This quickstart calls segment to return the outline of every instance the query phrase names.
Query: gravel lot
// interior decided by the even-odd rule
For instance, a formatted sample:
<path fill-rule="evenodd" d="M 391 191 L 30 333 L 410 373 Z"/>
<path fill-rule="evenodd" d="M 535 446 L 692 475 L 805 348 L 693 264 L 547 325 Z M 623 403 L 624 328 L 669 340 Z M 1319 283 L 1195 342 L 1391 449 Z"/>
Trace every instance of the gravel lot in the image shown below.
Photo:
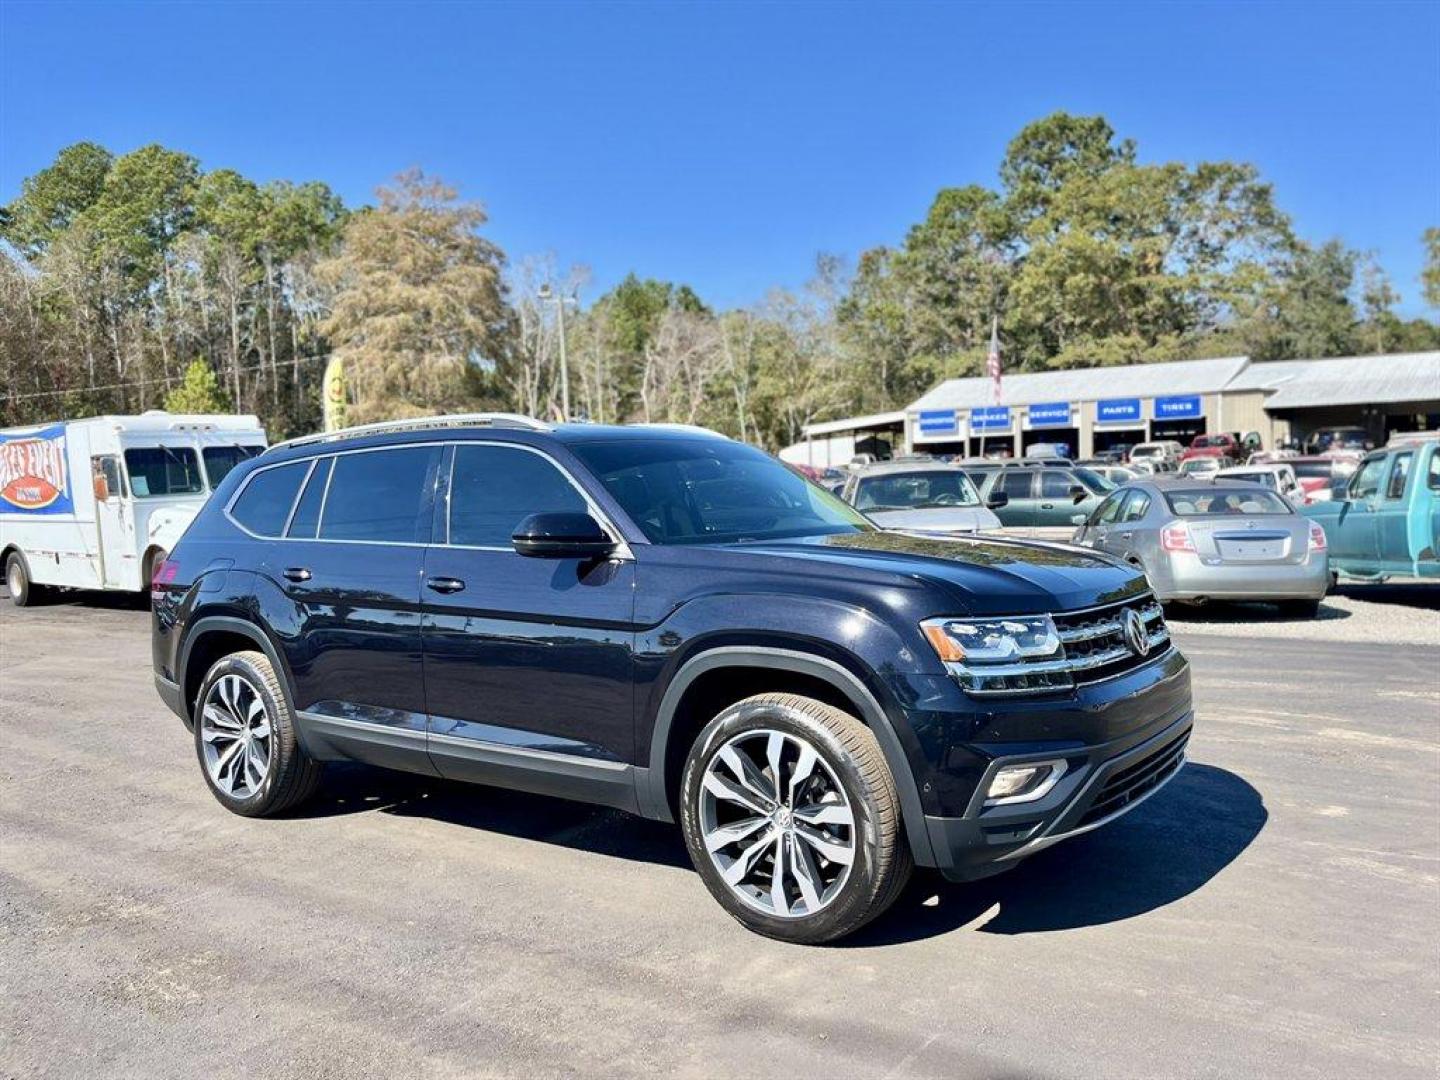
<path fill-rule="evenodd" d="M 1435 1077 L 1440 1066 L 1440 654 L 1433 646 L 1379 644 L 1348 629 L 1402 619 L 1433 626 L 1436 613 L 1354 592 L 1328 605 L 1345 614 L 1301 628 L 1211 611 L 1176 628 L 1194 667 L 1198 718 L 1190 765 L 1168 788 L 1123 821 L 1040 854 L 1009 875 L 961 888 L 922 874 L 888 916 L 842 947 L 805 950 L 748 935 L 709 901 L 675 830 L 587 806 L 351 768 L 333 770 L 322 797 L 301 816 L 259 823 L 228 815 L 205 792 L 186 733 L 155 697 L 149 674 L 148 616 L 99 598 L 21 611 L 0 602 L 0 1077 L 405 1077 L 606 1075 L 916 1077 Z"/>
<path fill-rule="evenodd" d="M 1259 603 L 1250 604 L 1216 603 L 1200 608 L 1178 605 L 1166 616 L 1175 628 L 1182 633 L 1331 642 L 1382 642 L 1440 647 L 1440 582 L 1410 585 L 1343 584 L 1325 598 L 1316 618 L 1295 618 L 1282 615 L 1274 605 Z"/>

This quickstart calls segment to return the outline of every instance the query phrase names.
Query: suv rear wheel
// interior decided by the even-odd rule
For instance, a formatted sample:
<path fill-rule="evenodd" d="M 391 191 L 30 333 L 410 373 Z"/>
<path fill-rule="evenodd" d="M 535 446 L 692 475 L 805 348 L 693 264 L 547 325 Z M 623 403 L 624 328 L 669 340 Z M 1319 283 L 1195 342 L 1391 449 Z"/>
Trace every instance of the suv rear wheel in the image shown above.
<path fill-rule="evenodd" d="M 206 782 L 219 802 L 234 813 L 252 818 L 277 815 L 307 799 L 317 788 L 323 767 L 308 757 L 296 739 L 294 715 L 280 681 L 268 658 L 259 651 L 244 651 L 223 657 L 210 668 L 198 693 L 194 728 L 197 754 Z"/>
<path fill-rule="evenodd" d="M 819 701 L 790 694 L 764 694 L 740 701 L 710 722 L 691 749 L 681 783 L 681 824 L 693 863 L 714 897 L 743 925 L 764 935 L 798 943 L 819 943 L 849 934 L 885 910 L 901 892 L 913 864 L 902 834 L 896 786 L 873 733 L 855 718 Z"/>

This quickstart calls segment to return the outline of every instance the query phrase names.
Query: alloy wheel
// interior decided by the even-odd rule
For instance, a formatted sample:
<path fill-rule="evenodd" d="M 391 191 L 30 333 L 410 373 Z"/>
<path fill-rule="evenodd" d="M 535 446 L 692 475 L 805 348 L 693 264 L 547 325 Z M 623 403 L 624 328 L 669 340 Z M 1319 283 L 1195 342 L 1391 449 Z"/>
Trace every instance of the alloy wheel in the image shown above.
<path fill-rule="evenodd" d="M 814 915 L 832 903 L 845 886 L 856 855 L 856 818 L 849 798 L 834 772 L 814 746 L 800 736 L 771 729 L 746 731 L 728 740 L 707 762 L 699 793 L 699 824 L 706 851 L 725 884 L 745 904 L 767 915 L 792 919 Z"/>
<path fill-rule="evenodd" d="M 239 674 L 225 674 L 215 681 L 208 693 L 201 712 L 201 735 L 205 767 L 214 785 L 231 798 L 246 799 L 253 797 L 263 785 L 272 759 L 272 724 L 264 700 L 254 685 Z"/>

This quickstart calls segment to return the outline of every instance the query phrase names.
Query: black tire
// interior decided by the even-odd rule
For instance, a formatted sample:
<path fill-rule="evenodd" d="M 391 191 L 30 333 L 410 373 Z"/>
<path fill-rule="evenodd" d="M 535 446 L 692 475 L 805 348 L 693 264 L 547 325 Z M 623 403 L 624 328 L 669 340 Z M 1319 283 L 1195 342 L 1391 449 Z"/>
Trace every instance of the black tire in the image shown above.
<path fill-rule="evenodd" d="M 680 812 L 682 829 L 692 861 L 713 897 L 741 924 L 762 935 L 794 943 L 815 944 L 836 940 L 858 929 L 888 908 L 903 890 L 914 864 L 904 837 L 896 784 L 873 732 L 852 715 L 818 701 L 794 694 L 761 694 L 746 699 L 726 709 L 705 727 L 690 750 L 681 781 Z M 807 742 L 842 787 L 855 816 L 853 861 L 847 876 L 832 897 L 812 915 L 786 917 L 762 912 L 741 898 L 726 882 L 707 849 L 701 827 L 700 795 L 708 765 L 732 740 L 746 732 L 769 729 Z"/>
<path fill-rule="evenodd" d="M 1320 605 L 1320 600 L 1288 600 L 1279 602 L 1277 606 L 1283 615 L 1294 618 L 1314 618 L 1318 616 Z"/>
<path fill-rule="evenodd" d="M 205 782 L 221 805 L 232 812 L 245 817 L 266 817 L 278 815 L 297 806 L 312 795 L 320 784 L 323 766 L 307 755 L 297 739 L 294 715 L 286 690 L 267 657 L 259 651 L 244 651 L 225 656 L 214 664 L 207 673 L 197 696 L 194 721 L 194 733 L 197 756 Z M 206 757 L 206 726 L 202 714 L 213 689 L 220 680 L 231 675 L 237 676 L 255 692 L 263 704 L 270 723 L 268 765 L 263 780 L 251 791 L 236 795 L 221 788 L 212 776 Z"/>
<path fill-rule="evenodd" d="M 31 579 L 27 563 L 19 551 L 12 551 L 8 556 L 5 563 L 5 573 L 6 591 L 15 607 L 33 606 L 45 598 L 43 587 L 34 584 Z"/>

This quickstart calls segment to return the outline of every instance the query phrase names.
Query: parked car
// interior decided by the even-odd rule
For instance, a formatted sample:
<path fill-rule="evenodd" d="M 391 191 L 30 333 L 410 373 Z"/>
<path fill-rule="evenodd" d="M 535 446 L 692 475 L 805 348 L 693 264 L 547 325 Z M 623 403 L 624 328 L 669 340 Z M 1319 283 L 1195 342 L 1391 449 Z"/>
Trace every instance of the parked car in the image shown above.
<path fill-rule="evenodd" d="M 1114 486 L 1120 486 L 1141 475 L 1140 471 L 1129 466 L 1113 465 L 1095 462 L 1081 462 L 1080 464 L 1090 469 L 1107 480 Z"/>
<path fill-rule="evenodd" d="M 223 808 L 249 818 L 273 817 L 314 793 L 325 761 L 348 760 L 573 798 L 679 823 L 696 870 L 716 901 L 751 930 L 795 942 L 829 941 L 855 930 L 897 898 L 913 863 L 937 868 L 954 881 L 982 877 L 1130 811 L 1181 769 L 1192 722 L 1189 670 L 1141 573 L 1107 555 L 989 538 L 946 538 L 885 531 L 759 451 L 716 435 L 479 415 L 399 422 L 292 440 L 233 470 L 155 575 L 152 648 L 158 694 L 192 731 L 201 776 Z M 569 899 L 536 895 L 537 906 Z"/>
<path fill-rule="evenodd" d="M 1201 603 L 1216 599 L 1277 601 L 1281 607 L 1301 615 L 1314 615 L 1330 583 L 1326 535 L 1320 527 L 1297 512 L 1277 493 L 1253 483 L 1169 479 L 1139 480 L 1112 494 L 1089 516 L 1076 515 L 1074 543 L 1106 552 L 1143 568 L 1159 600 Z"/>
<path fill-rule="evenodd" d="M 1115 486 L 1095 471 L 1081 466 L 1064 467 L 1016 468 L 1001 469 L 988 475 L 981 490 L 982 499 L 991 506 L 1007 532 L 1016 535 L 1066 540 L 1072 531 L 1071 518 L 1078 512 L 1088 512 Z M 1005 496 L 1005 502 L 996 502 L 996 496 Z"/>
<path fill-rule="evenodd" d="M 1067 462 L 1071 461 L 1071 449 L 1068 443 L 1036 443 L 1025 449 L 1023 457 L 1030 460 L 1045 459 Z"/>
<path fill-rule="evenodd" d="M 1334 482 L 1337 478 L 1337 462 L 1334 458 L 1319 456 L 1302 456 L 1289 458 L 1287 463 L 1294 472 L 1304 494 L 1304 500 L 1306 504 L 1330 500 Z"/>
<path fill-rule="evenodd" d="M 1242 446 L 1236 437 L 1228 433 L 1197 435 L 1180 456 L 1180 464 L 1200 458 L 1213 458 L 1224 457 L 1238 462 L 1244 459 Z"/>
<path fill-rule="evenodd" d="M 1434 437 L 1398 441 L 1368 456 L 1335 498 L 1307 506 L 1304 512 L 1322 526 L 1329 540 L 1331 564 L 1336 572 L 1377 581 L 1392 576 L 1440 578 L 1440 444 L 1440 438 Z"/>
<path fill-rule="evenodd" d="M 1108 465 L 1122 465 L 1126 463 L 1130 448 L 1121 446 L 1096 451 L 1091 460 Z"/>
<path fill-rule="evenodd" d="M 879 463 L 851 475 L 843 490 L 842 497 L 881 527 L 923 532 L 966 533 L 998 529 L 1001 524 L 992 508 L 982 503 L 976 487 L 962 467 L 940 463 Z M 997 506 L 1003 505 L 1004 498 L 995 496 Z"/>
<path fill-rule="evenodd" d="M 1204 456 L 1202 457 L 1193 457 L 1181 462 L 1178 471 L 1179 475 L 1189 478 L 1206 477 L 1214 476 L 1219 470 L 1235 466 L 1235 462 L 1232 458 L 1221 456 Z"/>
<path fill-rule="evenodd" d="M 1246 465 L 1223 468 L 1215 472 L 1216 479 L 1243 481 L 1258 483 L 1280 493 L 1294 506 L 1304 505 L 1306 498 L 1304 490 L 1299 483 L 1292 466 L 1288 463 L 1256 464 L 1252 462 Z"/>
<path fill-rule="evenodd" d="M 1365 428 L 1357 426 L 1338 426 L 1321 428 L 1310 434 L 1306 441 L 1306 451 L 1313 456 L 1332 451 L 1345 450 L 1355 451 L 1364 454 L 1375 447 L 1374 439 Z"/>
<path fill-rule="evenodd" d="M 1173 466 L 1177 466 L 1184 449 L 1179 442 L 1172 440 L 1158 440 L 1138 444 L 1130 449 L 1128 461 L 1133 464 L 1142 461 L 1157 462 L 1161 461 L 1168 462 Z"/>

